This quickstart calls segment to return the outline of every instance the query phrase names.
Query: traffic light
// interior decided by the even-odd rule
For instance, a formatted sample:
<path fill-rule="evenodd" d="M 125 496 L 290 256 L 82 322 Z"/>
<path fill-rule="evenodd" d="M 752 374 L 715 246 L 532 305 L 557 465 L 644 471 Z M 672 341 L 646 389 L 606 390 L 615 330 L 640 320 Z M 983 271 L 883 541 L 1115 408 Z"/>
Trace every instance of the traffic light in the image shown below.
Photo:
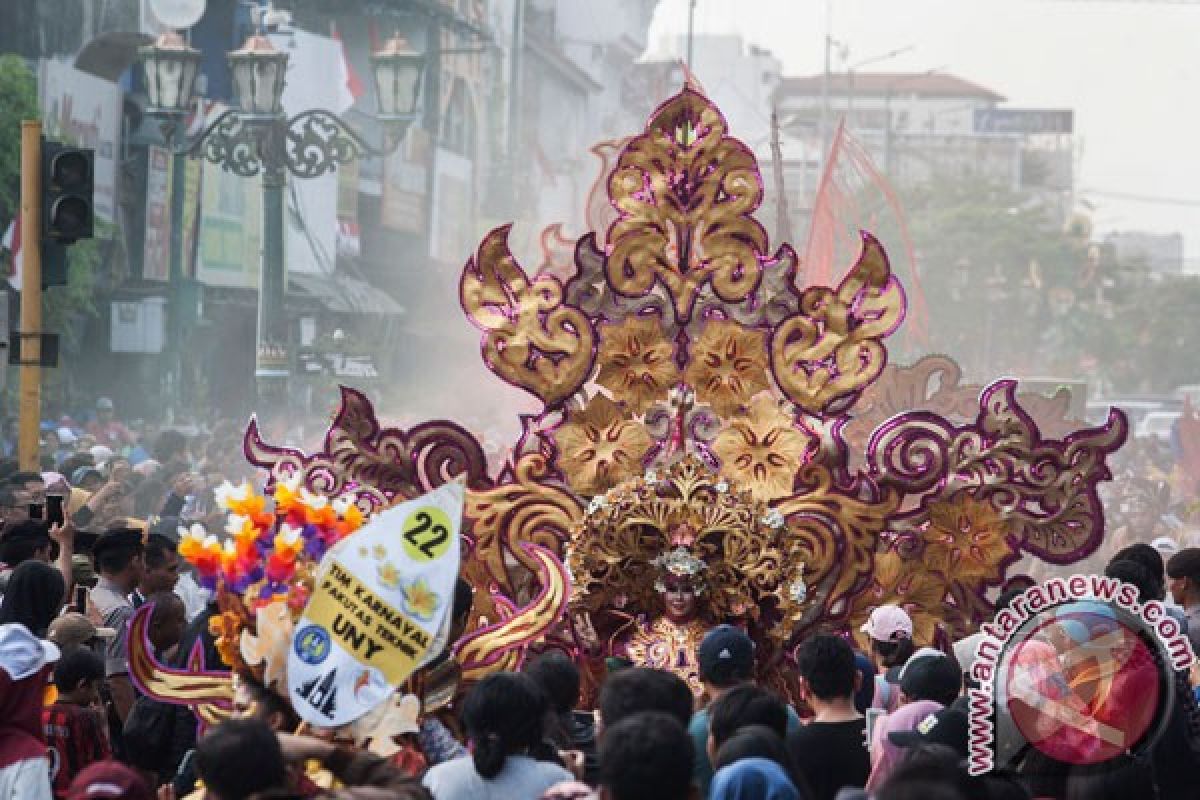
<path fill-rule="evenodd" d="M 66 245 L 93 236 L 94 208 L 93 200 L 94 178 L 94 150 L 75 147 L 56 142 L 44 141 L 42 157 L 42 232 L 44 241 Z"/>

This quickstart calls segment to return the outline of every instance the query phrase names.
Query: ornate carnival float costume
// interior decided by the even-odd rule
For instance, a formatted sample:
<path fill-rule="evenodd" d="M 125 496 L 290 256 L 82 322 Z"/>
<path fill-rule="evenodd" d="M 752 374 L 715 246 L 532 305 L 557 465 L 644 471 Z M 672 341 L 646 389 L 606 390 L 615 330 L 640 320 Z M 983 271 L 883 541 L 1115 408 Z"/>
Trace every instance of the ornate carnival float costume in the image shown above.
<path fill-rule="evenodd" d="M 463 475 L 467 483 L 463 573 L 476 589 L 469 630 L 454 648 L 464 682 L 520 665 L 532 648 L 560 648 L 584 658 L 591 646 L 567 620 L 590 618 L 604 654 L 674 669 L 696 686 L 692 647 L 703 626 L 726 621 L 744 625 L 762 648 L 764 670 L 783 663 L 788 645 L 818 626 L 853 631 L 877 604 L 898 602 L 910 611 L 921 643 L 959 636 L 990 614 L 989 593 L 1008 582 L 1007 570 L 1023 556 L 1064 565 L 1095 550 L 1105 530 L 1096 484 L 1109 477 L 1105 461 L 1127 435 L 1125 416 L 1113 411 L 1104 426 L 1044 434 L 1019 402 L 1015 381 L 993 382 L 954 414 L 859 403 L 887 366 L 884 341 L 904 319 L 905 296 L 878 241 L 864 232 L 860 255 L 836 287 L 799 286 L 796 254 L 788 243 L 771 251 L 765 229 L 753 216 L 764 198 L 761 177 L 751 150 L 729 135 L 723 115 L 701 93 L 687 87 L 653 113 L 644 131 L 612 149 L 619 154 L 601 184 L 606 222 L 578 240 L 569 264 L 556 263 L 548 247 L 545 267 L 530 278 L 507 247 L 508 227 L 490 231 L 464 269 L 459 292 L 466 315 L 482 330 L 482 359 L 496 375 L 540 400 L 540 411 L 522 416 L 522 432 L 503 468 L 492 473 L 478 440 L 453 421 L 430 421 L 406 430 L 381 428 L 366 397 L 347 388 L 322 451 L 310 454 L 265 443 L 253 422 L 245 435 L 248 459 L 277 477 L 331 496 L 348 495 L 365 514 Z"/>

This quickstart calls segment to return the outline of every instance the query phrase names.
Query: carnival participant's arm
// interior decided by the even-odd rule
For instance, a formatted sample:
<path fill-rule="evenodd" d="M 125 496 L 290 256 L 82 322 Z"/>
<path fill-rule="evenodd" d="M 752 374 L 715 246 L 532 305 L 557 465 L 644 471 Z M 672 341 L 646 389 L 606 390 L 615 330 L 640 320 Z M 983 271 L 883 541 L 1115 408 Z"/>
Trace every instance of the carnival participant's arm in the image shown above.
<path fill-rule="evenodd" d="M 91 495 L 84 504 L 75 514 L 73 518 L 74 523 L 79 526 L 86 526 L 91 524 L 97 514 L 104 506 L 121 488 L 120 484 L 110 481 Z"/>
<path fill-rule="evenodd" d="M 292 762 L 318 761 L 346 788 L 333 793 L 333 797 L 345 800 L 365 800 L 376 797 L 426 798 L 428 794 L 421 784 L 384 759 L 366 751 L 340 746 L 311 737 L 280 733 L 278 736 L 285 760 Z"/>

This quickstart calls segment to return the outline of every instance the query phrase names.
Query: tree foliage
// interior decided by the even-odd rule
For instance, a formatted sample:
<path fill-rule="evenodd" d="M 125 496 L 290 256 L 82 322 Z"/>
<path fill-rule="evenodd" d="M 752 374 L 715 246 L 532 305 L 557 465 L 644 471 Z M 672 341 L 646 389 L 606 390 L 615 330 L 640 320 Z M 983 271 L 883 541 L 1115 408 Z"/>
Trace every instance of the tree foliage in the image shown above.
<path fill-rule="evenodd" d="M 0 55 L 0 225 L 7 226 L 19 207 L 20 179 L 20 158 L 21 120 L 39 118 L 36 77 L 21 57 L 10 54 Z"/>

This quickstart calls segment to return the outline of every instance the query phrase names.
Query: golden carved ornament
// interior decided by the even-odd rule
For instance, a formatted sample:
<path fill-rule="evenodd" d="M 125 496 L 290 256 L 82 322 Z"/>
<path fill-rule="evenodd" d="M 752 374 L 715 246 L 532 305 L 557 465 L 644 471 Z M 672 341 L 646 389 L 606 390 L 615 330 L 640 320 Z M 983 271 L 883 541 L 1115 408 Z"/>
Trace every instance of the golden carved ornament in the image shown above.
<path fill-rule="evenodd" d="M 950 499 L 931 503 L 928 511 L 929 523 L 921 535 L 925 543 L 922 561 L 927 568 L 941 572 L 947 579 L 976 589 L 988 579 L 1001 574 L 1005 562 L 1015 557 L 1016 549 L 1009 535 L 1009 528 L 1001 514 L 989 503 L 975 499 L 965 491 Z"/>
<path fill-rule="evenodd" d="M 886 363 L 886 351 L 881 341 L 898 326 L 904 314 L 904 295 L 898 283 L 893 279 L 885 252 L 876 238 L 864 233 L 862 254 L 836 290 L 825 287 L 810 287 L 801 295 L 799 312 L 783 321 L 774 332 L 771 344 L 773 370 L 780 387 L 792 401 L 811 414 L 818 415 L 850 399 L 879 375 Z"/>
<path fill-rule="evenodd" d="M 673 359 L 674 345 L 664 334 L 660 321 L 655 317 L 629 316 L 621 323 L 601 326 L 601 343 L 598 356 L 600 367 L 596 382 L 606 388 L 634 414 L 640 414 L 655 403 L 665 399 L 669 390 L 679 381 L 679 371 Z"/>
<path fill-rule="evenodd" d="M 578 308 L 563 304 L 563 290 L 558 280 L 549 276 L 537 276 L 531 283 L 507 246 L 508 225 L 490 232 L 481 244 L 477 253 L 465 266 L 460 286 L 460 298 L 467 315 L 486 334 L 482 344 L 483 357 L 490 369 L 503 379 L 536 395 L 548 406 L 553 406 L 575 392 L 587 377 L 593 362 L 594 331 L 588 318 Z"/>
<path fill-rule="evenodd" d="M 908 612 L 913 622 L 913 640 L 919 646 L 934 644 L 941 613 L 945 605 L 946 586 L 942 578 L 928 571 L 919 560 L 904 557 L 893 550 L 875 556 L 874 573 L 866 591 L 856 596 L 850 618 L 851 630 L 856 632 L 867 619 L 873 609 L 881 605 L 892 604 L 900 606 Z"/>
<path fill-rule="evenodd" d="M 751 215 L 761 204 L 763 193 L 754 156 L 742 143 L 728 136 L 725 120 L 708 99 L 688 88 L 660 108 L 647 126 L 647 132 L 628 142 L 609 181 L 609 195 L 619 217 L 608 230 L 609 253 L 605 270 L 612 289 L 631 298 L 648 293 L 659 282 L 670 294 L 678 322 L 688 321 L 700 289 L 708 282 L 725 303 L 739 303 L 752 293 L 760 281 L 767 248 L 767 232 Z"/>
<path fill-rule="evenodd" d="M 900 494 L 890 490 L 872 502 L 835 490 L 832 475 L 827 467 L 813 463 L 800 469 L 797 475 L 800 490 L 775 504 L 774 508 L 787 519 L 795 558 L 807 564 L 806 579 L 809 586 L 821 587 L 824 607 L 835 616 L 844 616 L 848 611 L 854 595 L 863 589 L 873 569 L 879 534 L 887 528 L 889 518 L 899 506 Z"/>
<path fill-rule="evenodd" d="M 755 394 L 771 387 L 767 374 L 768 362 L 765 334 L 761 331 L 744 327 L 731 320 L 711 320 L 706 322 L 701 334 L 689 349 L 689 362 L 685 371 L 684 380 L 693 387 L 699 400 L 712 406 L 719 416 L 728 417 L 747 404 Z"/>
<path fill-rule="evenodd" d="M 567 422 L 554 433 L 560 456 L 558 465 L 573 490 L 584 495 L 593 495 L 604 491 L 625 479 L 641 473 L 643 459 L 653 444 L 653 440 L 642 425 L 624 415 L 619 407 L 606 395 L 598 394 L 590 400 L 585 409 L 568 411 Z"/>
<path fill-rule="evenodd" d="M 798 429 L 790 415 L 781 408 L 779 403 L 769 392 L 762 392 L 753 400 L 747 413 L 737 417 L 716 437 L 713 450 L 721 460 L 723 474 L 736 484 L 748 488 L 756 499 L 766 501 L 791 494 L 796 473 L 813 454 L 817 443 L 815 439 Z"/>

